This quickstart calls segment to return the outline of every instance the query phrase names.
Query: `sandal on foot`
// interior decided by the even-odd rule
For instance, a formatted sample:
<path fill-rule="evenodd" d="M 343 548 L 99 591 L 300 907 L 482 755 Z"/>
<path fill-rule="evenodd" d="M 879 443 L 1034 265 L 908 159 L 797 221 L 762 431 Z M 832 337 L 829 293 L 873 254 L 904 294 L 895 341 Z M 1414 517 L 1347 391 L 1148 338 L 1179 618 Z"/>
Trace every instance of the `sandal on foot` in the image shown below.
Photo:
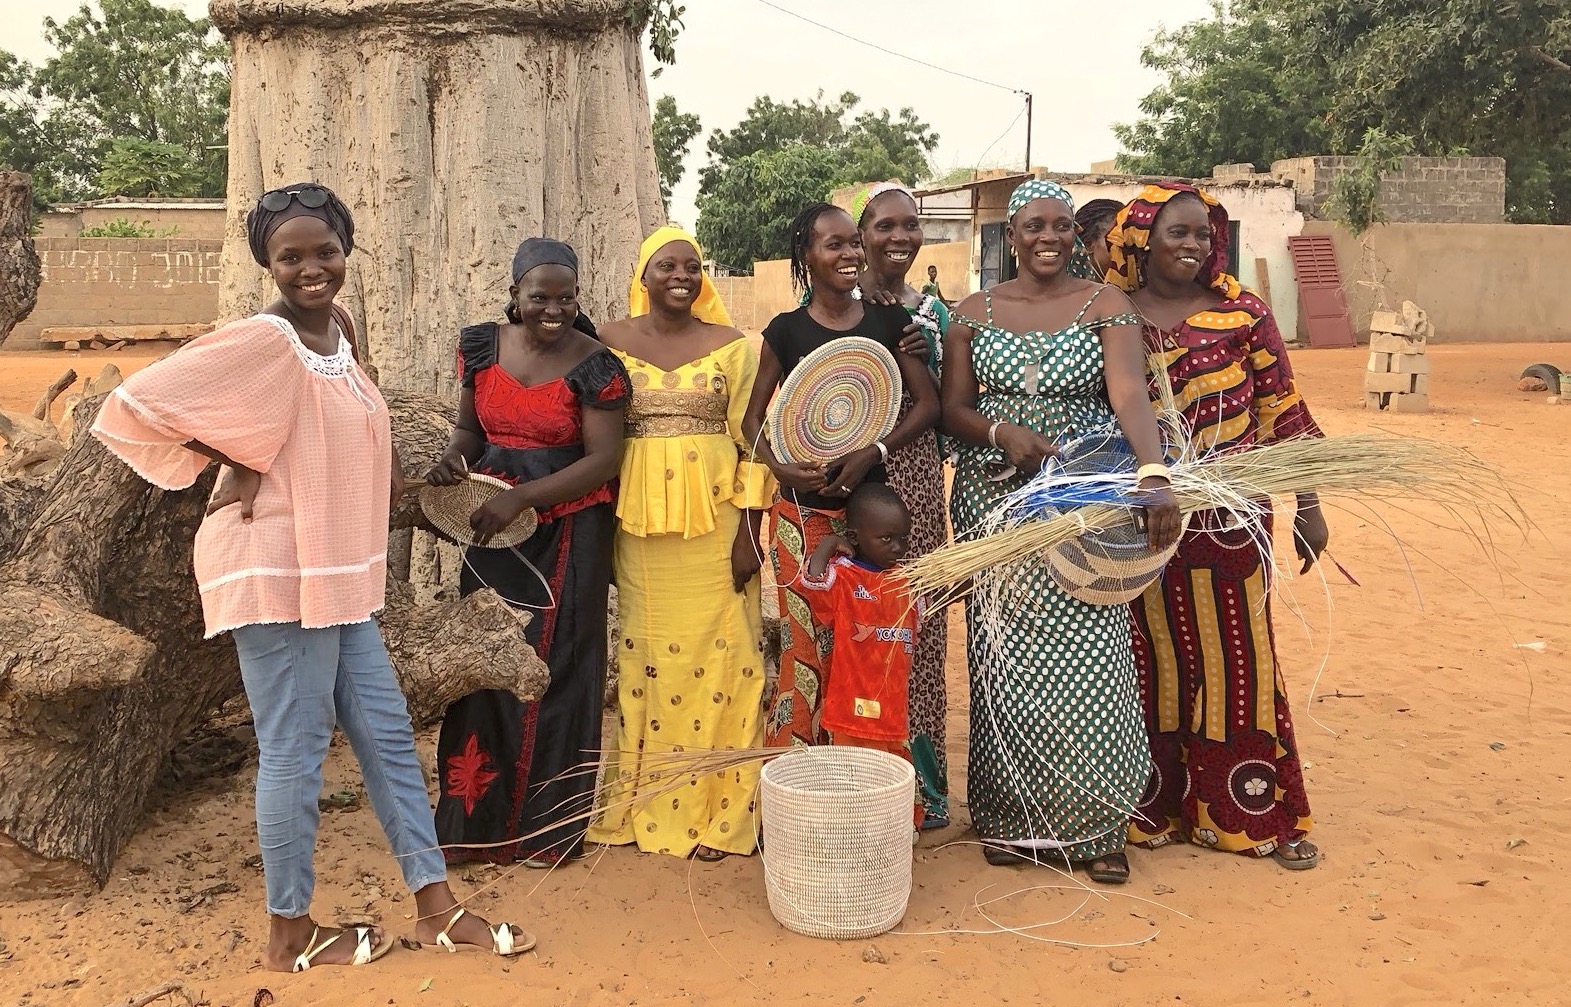
<path fill-rule="evenodd" d="M 504 958 L 512 958 L 535 948 L 536 939 L 533 935 L 514 925 L 504 922 L 491 929 L 492 945 L 489 949 L 481 945 L 455 943 L 449 935 L 451 930 L 467 912 L 462 908 L 458 908 L 447 922 L 443 930 L 438 934 L 435 945 L 429 947 L 433 950 L 444 950 L 451 954 L 461 950 L 488 951 Z"/>
<path fill-rule="evenodd" d="M 990 866 L 1018 866 L 1022 864 L 1028 864 L 1051 867 L 1056 866 L 1066 866 L 1061 853 L 1024 847 L 1019 847 L 999 842 L 984 841 L 983 846 L 984 857 Z"/>
<path fill-rule="evenodd" d="M 731 856 L 730 852 L 700 845 L 693 852 L 694 859 L 706 863 L 717 863 Z"/>
<path fill-rule="evenodd" d="M 1120 885 L 1127 883 L 1130 876 L 1130 868 L 1127 856 L 1123 851 L 1098 857 L 1085 863 L 1087 875 L 1091 880 L 1101 884 Z"/>
<path fill-rule="evenodd" d="M 1317 847 L 1305 840 L 1301 839 L 1281 844 L 1272 852 L 1272 857 L 1279 865 L 1288 870 L 1299 871 L 1312 869 L 1319 865 L 1320 853 Z M 1295 855 L 1288 857 L 1283 855 L 1284 850 L 1290 850 Z"/>
<path fill-rule="evenodd" d="M 367 926 L 342 929 L 318 944 L 319 927 L 315 926 L 306 950 L 295 959 L 293 971 L 299 973 L 313 967 L 316 957 L 343 937 L 353 935 L 356 941 L 355 952 L 348 966 L 360 966 L 374 962 L 392 950 L 392 942 L 384 939 L 380 944 L 373 947 L 371 940 L 375 928 Z"/>
<path fill-rule="evenodd" d="M 1011 847 L 999 844 L 984 842 L 983 847 L 984 858 L 989 865 L 996 866 L 1017 866 L 1025 862 L 1029 862 L 1029 858 Z"/>

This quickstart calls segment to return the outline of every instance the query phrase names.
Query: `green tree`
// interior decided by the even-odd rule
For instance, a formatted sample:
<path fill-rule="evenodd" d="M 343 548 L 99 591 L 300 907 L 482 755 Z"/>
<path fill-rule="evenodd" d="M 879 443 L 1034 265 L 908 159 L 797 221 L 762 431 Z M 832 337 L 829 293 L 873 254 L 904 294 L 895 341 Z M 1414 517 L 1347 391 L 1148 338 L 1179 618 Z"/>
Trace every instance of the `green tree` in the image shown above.
<path fill-rule="evenodd" d="M 1372 226 L 1385 220 L 1380 204 L 1381 183 L 1385 175 L 1400 170 L 1405 157 L 1411 156 L 1415 148 L 1413 138 L 1404 134 L 1392 135 L 1376 127 L 1368 130 L 1350 169 L 1334 178 L 1331 184 L 1331 197 L 1324 208 L 1329 217 L 1344 224 L 1357 236 L 1361 236 Z"/>
<path fill-rule="evenodd" d="M 149 221 L 134 222 L 124 216 L 115 218 L 96 226 L 83 228 L 79 233 L 80 238 L 171 238 L 178 234 L 178 225 L 163 230 L 155 229 Z"/>
<path fill-rule="evenodd" d="M 1150 173 L 1203 174 L 1215 163 L 1248 160 L 1263 165 L 1277 158 L 1313 154 L 1356 154 L 1371 129 L 1413 138 L 1415 153 L 1434 156 L 1463 153 L 1507 159 L 1507 212 L 1512 220 L 1571 223 L 1571 6 L 1560 0 L 1235 0 L 1226 12 L 1218 5 L 1212 17 L 1157 36 L 1142 60 L 1167 80 L 1142 101 L 1140 120 L 1118 128 L 1124 168 Z"/>
<path fill-rule="evenodd" d="M 1115 125 L 1114 131 L 1125 151 L 1118 157 L 1121 169 L 1137 173 L 1206 177 L 1217 163 L 1251 162 L 1264 167 L 1278 159 L 1326 152 L 1324 116 L 1329 105 L 1329 77 L 1324 67 L 1309 59 L 1285 28 L 1285 19 L 1264 1 L 1238 0 L 1229 9 L 1213 0 L 1213 16 L 1161 33 L 1141 52 L 1141 64 L 1166 76 L 1166 80 L 1140 102 L 1141 118 L 1133 123 Z"/>
<path fill-rule="evenodd" d="M 672 191 L 685 175 L 685 160 L 692 142 L 701 130 L 701 122 L 696 114 L 680 112 L 673 97 L 664 94 L 657 100 L 653 115 L 653 138 L 658 176 L 665 209 L 669 213 Z"/>
<path fill-rule="evenodd" d="M 814 144 L 796 143 L 779 149 L 750 153 L 729 164 L 709 193 L 699 197 L 698 239 L 711 257 L 730 266 L 749 267 L 756 261 L 784 257 L 789 251 L 791 220 L 805 206 L 823 199 L 833 186 L 839 160 L 834 152 Z"/>
<path fill-rule="evenodd" d="M 32 72 L 28 90 L 37 103 L 44 153 L 38 157 L 66 199 L 113 193 L 99 189 L 100 174 L 116 142 L 138 140 L 179 150 L 185 167 L 164 177 L 178 180 L 177 190 L 162 191 L 164 195 L 222 195 L 226 184 L 221 149 L 225 144 L 229 86 L 228 49 L 206 19 L 191 20 L 180 11 L 157 6 L 149 0 L 98 0 L 96 7 L 86 4 L 67 20 L 44 19 L 44 37 L 59 53 Z"/>
<path fill-rule="evenodd" d="M 675 42 L 683 26 L 682 17 L 687 9 L 674 0 L 625 0 L 624 13 L 626 20 L 638 31 L 648 30 L 650 51 L 660 65 L 652 72 L 651 77 L 658 77 L 666 65 L 675 63 Z"/>
<path fill-rule="evenodd" d="M 10 53 L 0 49 L 0 169 L 26 172 L 32 176 L 32 197 L 35 215 L 47 209 L 56 190 L 44 159 L 47 151 L 36 102 L 28 92 L 34 69 Z"/>
<path fill-rule="evenodd" d="M 1413 136 L 1419 154 L 1444 155 L 1460 152 L 1507 159 L 1509 213 L 1513 220 L 1571 223 L 1571 7 L 1562 0 L 1385 0 L 1377 5 L 1340 0 L 1271 0 L 1289 13 L 1289 28 L 1308 56 L 1331 68 L 1327 122 L 1336 152 L 1352 152 L 1372 127 Z"/>
<path fill-rule="evenodd" d="M 708 194 L 717 184 L 726 167 L 741 160 L 744 156 L 762 151 L 777 151 L 797 142 L 826 148 L 839 147 L 845 142 L 845 117 L 859 102 L 858 95 L 846 91 L 835 102 L 824 102 L 820 91 L 817 98 L 808 102 L 777 103 L 766 95 L 756 98 L 741 122 L 729 131 L 713 130 L 707 142 L 709 163 L 699 170 L 700 195 Z"/>
<path fill-rule="evenodd" d="M 193 163 L 182 149 L 172 144 L 122 136 L 112 140 L 97 176 L 97 187 L 101 193 L 139 197 L 178 195 L 201 189 L 202 175 L 200 166 Z"/>
<path fill-rule="evenodd" d="M 730 131 L 712 130 L 707 143 L 709 162 L 700 171 L 698 235 L 716 259 L 742 267 L 756 260 L 782 257 L 789 252 L 788 222 L 803 205 L 824 199 L 837 187 L 868 181 L 897 178 L 914 185 L 930 174 L 930 158 L 939 138 L 912 110 L 865 112 L 852 116 L 861 100 L 851 91 L 827 101 L 821 91 L 812 101 L 777 102 L 765 95 L 756 99 L 741 122 Z"/>

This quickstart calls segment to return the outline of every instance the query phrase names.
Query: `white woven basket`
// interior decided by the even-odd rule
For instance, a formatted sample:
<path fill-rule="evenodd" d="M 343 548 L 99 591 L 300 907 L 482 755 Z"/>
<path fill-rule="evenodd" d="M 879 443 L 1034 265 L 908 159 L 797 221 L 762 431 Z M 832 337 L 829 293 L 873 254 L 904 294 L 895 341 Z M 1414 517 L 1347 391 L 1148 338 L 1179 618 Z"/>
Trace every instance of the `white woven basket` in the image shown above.
<path fill-rule="evenodd" d="M 764 864 L 769 905 L 778 922 L 794 932 L 825 939 L 863 939 L 886 932 L 898 924 L 906 909 L 912 882 L 912 845 L 915 778 L 912 764 L 884 752 L 860 748 L 827 746 L 803 749 L 780 756 L 763 766 L 761 782 Z"/>

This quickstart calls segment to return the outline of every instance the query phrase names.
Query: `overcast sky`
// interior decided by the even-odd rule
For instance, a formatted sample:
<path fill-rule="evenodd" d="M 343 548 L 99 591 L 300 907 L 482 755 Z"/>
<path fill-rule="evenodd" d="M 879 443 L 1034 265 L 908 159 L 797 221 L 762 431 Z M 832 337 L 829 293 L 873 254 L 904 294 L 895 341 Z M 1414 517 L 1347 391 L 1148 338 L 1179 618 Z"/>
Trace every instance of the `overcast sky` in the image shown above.
<path fill-rule="evenodd" d="M 1115 4 L 1034 0 L 768 0 L 774 4 L 851 36 L 950 70 L 1034 94 L 1033 163 L 1078 172 L 1118 152 L 1111 125 L 1136 117 L 1138 101 L 1158 80 L 1139 66 L 1139 50 L 1162 25 L 1173 27 L 1209 13 L 1209 0 L 1122 0 Z M 672 218 L 690 227 L 695 219 L 696 170 L 704 161 L 704 139 L 712 128 L 732 128 L 758 94 L 785 100 L 854 91 L 870 109 L 912 107 L 941 137 L 933 162 L 937 174 L 957 166 L 1024 166 L 1025 132 L 1021 96 L 917 64 L 815 26 L 758 0 L 686 0 L 686 25 L 677 42 L 677 63 L 649 82 L 651 98 L 673 94 L 681 111 L 699 114 L 705 130 L 692 146 L 686 175 L 673 200 Z M 66 18 L 80 6 L 78 0 L 0 0 L 0 45 L 34 62 L 51 55 L 40 36 L 43 17 Z M 171 0 L 194 16 L 206 13 L 204 0 Z"/>

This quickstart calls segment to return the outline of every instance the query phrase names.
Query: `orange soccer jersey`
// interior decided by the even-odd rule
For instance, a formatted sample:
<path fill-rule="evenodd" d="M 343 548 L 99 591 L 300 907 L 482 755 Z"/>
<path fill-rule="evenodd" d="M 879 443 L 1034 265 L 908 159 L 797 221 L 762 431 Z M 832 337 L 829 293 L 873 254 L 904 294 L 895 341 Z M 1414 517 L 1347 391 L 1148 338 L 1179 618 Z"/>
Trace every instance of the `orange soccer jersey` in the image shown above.
<path fill-rule="evenodd" d="M 921 618 L 920 601 L 914 604 L 903 584 L 887 571 L 879 571 L 846 557 L 836 557 L 826 568 L 822 579 L 813 579 L 804 566 L 799 582 L 816 623 L 833 629 L 833 648 L 828 655 L 821 724 L 828 732 L 879 741 L 905 741 L 908 736 L 908 684 L 916 633 Z"/>

